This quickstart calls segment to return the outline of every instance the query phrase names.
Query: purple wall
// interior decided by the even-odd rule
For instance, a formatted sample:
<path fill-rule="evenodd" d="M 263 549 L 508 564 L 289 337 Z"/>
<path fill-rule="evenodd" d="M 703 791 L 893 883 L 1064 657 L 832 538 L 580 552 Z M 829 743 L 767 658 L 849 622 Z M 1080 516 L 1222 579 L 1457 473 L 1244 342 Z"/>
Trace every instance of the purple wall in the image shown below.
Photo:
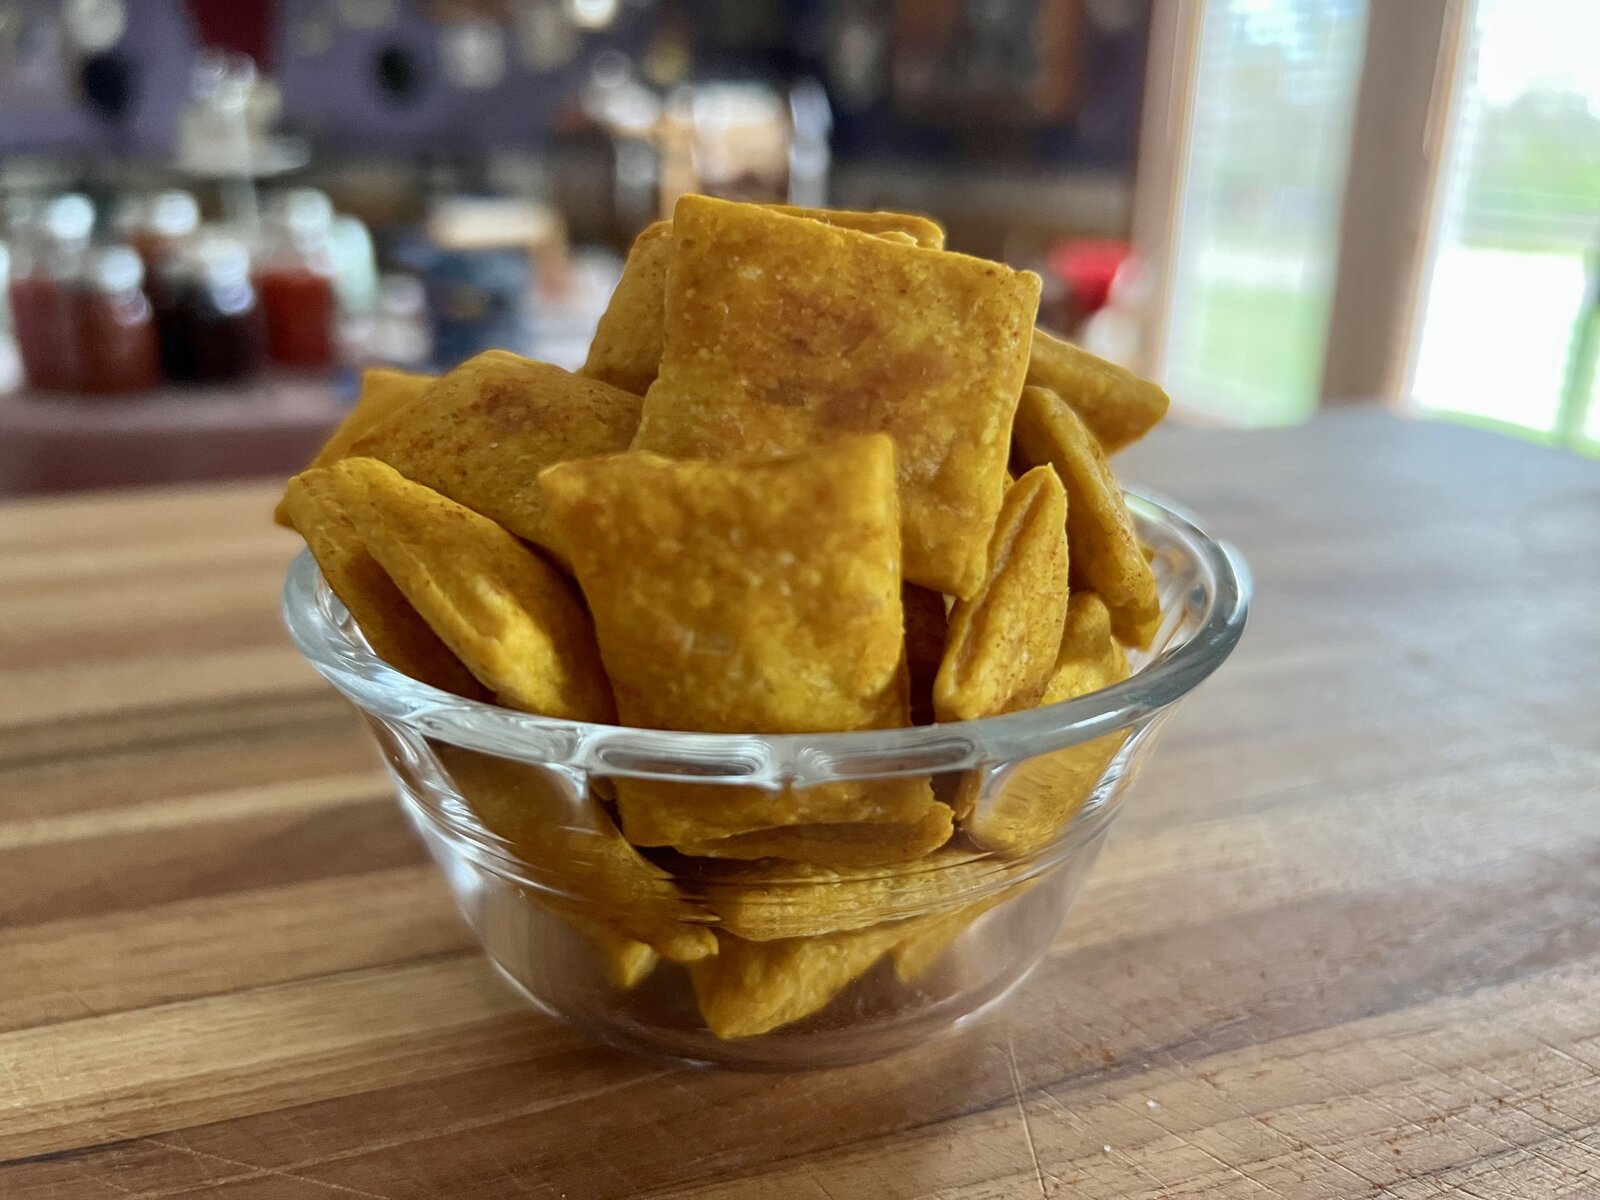
<path fill-rule="evenodd" d="M 400 1 L 393 22 L 377 30 L 346 28 L 333 21 L 333 43 L 322 55 L 297 57 L 287 28 L 308 5 L 283 0 L 276 45 L 277 76 L 288 121 L 326 146 L 421 149 L 431 142 L 452 147 L 533 143 L 546 131 L 563 98 L 573 92 L 594 52 L 607 46 L 638 42 L 647 15 L 626 6 L 617 27 L 603 35 L 586 34 L 574 62 L 554 72 L 532 73 L 517 57 L 512 31 L 506 30 L 508 74 L 500 85 L 486 90 L 462 90 L 444 79 L 439 50 L 441 28 L 418 15 L 411 4 Z M 134 106 L 121 131 L 114 130 L 77 99 L 76 62 L 68 52 L 53 83 L 29 89 L 0 82 L 0 152 L 111 150 L 161 158 L 172 152 L 177 117 L 187 92 L 196 42 L 181 0 L 128 0 L 129 26 L 116 51 L 133 62 L 138 74 Z M 409 105 L 399 106 L 385 96 L 377 81 L 376 57 L 389 46 L 409 50 L 418 62 L 421 87 Z M 34 11 L 53 12 L 57 0 L 31 0 Z M 318 11 L 332 10 L 333 4 L 315 0 Z"/>

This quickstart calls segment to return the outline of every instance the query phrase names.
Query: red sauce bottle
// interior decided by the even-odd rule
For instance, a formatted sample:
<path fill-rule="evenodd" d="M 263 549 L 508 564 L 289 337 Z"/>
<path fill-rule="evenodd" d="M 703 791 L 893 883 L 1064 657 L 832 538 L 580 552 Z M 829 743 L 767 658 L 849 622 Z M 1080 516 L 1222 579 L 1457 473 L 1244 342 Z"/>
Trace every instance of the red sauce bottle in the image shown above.
<path fill-rule="evenodd" d="M 72 289 L 72 304 L 79 370 L 78 385 L 83 392 L 99 394 L 123 393 L 151 388 L 160 381 L 157 337 L 152 308 L 143 289 L 144 269 L 138 253 L 129 246 L 109 246 L 90 252 Z"/>
<path fill-rule="evenodd" d="M 79 341 L 76 335 L 73 282 L 81 269 L 93 223 L 93 207 L 85 196 L 71 195 L 56 198 L 40 212 L 27 218 L 14 232 L 9 294 L 14 334 L 28 385 L 41 390 L 78 391 L 81 385 Z"/>
<path fill-rule="evenodd" d="M 333 278 L 331 235 L 333 210 L 326 196 L 312 189 L 296 189 L 274 199 L 265 222 L 263 242 L 254 274 L 265 315 L 268 355 L 274 363 L 299 370 L 330 370 L 338 364 L 337 330 L 339 313 Z"/>

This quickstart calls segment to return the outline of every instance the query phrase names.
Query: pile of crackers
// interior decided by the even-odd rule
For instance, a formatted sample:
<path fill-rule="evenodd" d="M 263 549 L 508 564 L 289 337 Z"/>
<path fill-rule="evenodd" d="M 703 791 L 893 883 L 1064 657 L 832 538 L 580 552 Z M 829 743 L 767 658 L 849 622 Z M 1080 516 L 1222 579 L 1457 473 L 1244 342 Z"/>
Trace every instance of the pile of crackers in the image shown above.
<path fill-rule="evenodd" d="M 436 378 L 369 370 L 359 403 L 307 470 L 290 481 L 278 517 L 298 530 L 375 654 L 414 679 L 460 696 L 564 720 L 667 730 L 802 734 L 972 720 L 1084 695 L 1127 676 L 1126 646 L 1147 647 L 1162 620 L 1155 580 L 1105 457 L 1159 422 L 1168 402 L 1158 387 L 1035 330 L 1038 277 L 943 249 L 943 230 L 920 216 L 765 207 L 690 196 L 637 239 L 585 365 L 578 373 L 494 350 Z M 1063 751 L 1028 783 L 988 786 L 986 777 L 854 779 L 799 790 L 626 778 L 596 782 L 578 803 L 548 769 L 444 745 L 434 749 L 462 798 L 531 868 L 555 882 L 529 897 L 593 940 L 615 986 L 631 987 L 664 960 L 686 965 L 708 1027 L 723 1038 L 757 1035 L 812 1015 L 886 954 L 903 980 L 918 979 L 970 922 L 1016 890 L 995 886 L 995 862 L 1020 861 L 1058 837 L 1121 743 L 1116 737 Z"/>

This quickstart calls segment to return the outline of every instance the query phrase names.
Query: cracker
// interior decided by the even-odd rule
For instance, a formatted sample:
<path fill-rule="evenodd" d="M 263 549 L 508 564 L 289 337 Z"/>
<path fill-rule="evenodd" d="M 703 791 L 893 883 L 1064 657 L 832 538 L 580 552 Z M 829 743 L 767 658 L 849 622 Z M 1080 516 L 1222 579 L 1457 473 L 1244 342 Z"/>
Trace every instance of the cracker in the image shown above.
<path fill-rule="evenodd" d="M 1052 390 L 1074 409 L 1108 455 L 1141 438 L 1167 414 L 1170 399 L 1157 384 L 1038 329 L 1034 334 L 1026 383 Z"/>
<path fill-rule="evenodd" d="M 441 640 L 508 706 L 562 719 L 609 722 L 615 711 L 587 615 L 566 577 L 494 522 L 368 458 L 347 458 L 329 468 L 337 496 L 368 549 Z"/>
<path fill-rule="evenodd" d="M 631 248 L 615 291 L 599 322 L 586 361 L 580 373 L 642 396 L 657 376 L 662 355 L 666 278 L 672 255 L 672 221 L 656 221 L 639 234 Z M 927 218 L 888 212 L 864 213 L 770 205 L 772 211 L 896 239 L 935 249 L 944 247 L 943 229 Z"/>
<path fill-rule="evenodd" d="M 977 719 L 1034 706 L 1043 695 L 1055 663 L 1068 604 L 1067 498 L 1060 480 L 1048 466 L 1029 471 L 1008 489 L 989 544 L 988 572 L 981 590 L 972 600 L 958 600 L 951 609 L 946 648 L 934 686 L 933 701 L 939 721 Z"/>
<path fill-rule="evenodd" d="M 630 443 L 639 418 L 640 400 L 632 394 L 547 364 L 500 351 L 490 351 L 472 358 L 440 378 L 421 398 L 390 417 L 357 441 L 351 454 L 382 460 L 406 476 L 495 521 L 515 535 L 561 554 L 561 547 L 552 544 L 540 494 L 534 482 L 540 470 L 554 463 L 619 451 Z"/>
<path fill-rule="evenodd" d="M 361 387 L 355 404 L 308 465 L 308 469 L 327 466 L 348 454 L 352 445 L 376 426 L 423 394 L 436 377 L 382 368 L 368 368 L 363 372 Z M 285 497 L 273 515 L 279 525 L 292 526 Z"/>
<path fill-rule="evenodd" d="M 1071 581 L 1074 588 L 1083 587 L 1098 593 L 1109 609 L 1113 633 L 1126 644 L 1148 648 L 1160 623 L 1161 615 L 1155 577 L 1139 543 L 1127 507 L 1099 444 L 1074 409 L 1053 392 L 1039 387 L 1024 388 L 1013 432 L 1017 454 L 1024 466 L 1053 465 L 1065 486 L 1068 499 L 1067 526 L 1071 557 Z"/>
<path fill-rule="evenodd" d="M 906 865 L 847 868 L 827 868 L 795 862 L 764 862 L 721 873 L 702 891 L 707 905 L 721 920 L 722 928 L 746 940 L 759 941 L 842 932 L 862 928 L 887 920 L 948 909 L 990 883 L 997 883 L 1006 874 L 1004 865 L 965 850 L 945 849 Z"/>
<path fill-rule="evenodd" d="M 1023 854 L 1046 844 L 1058 836 L 1098 786 L 1108 766 L 1129 735 L 1124 729 L 1093 740 L 1025 760 L 999 777 L 963 820 L 963 828 L 975 843 L 989 850 Z M 1112 636 L 1110 616 L 1102 600 L 1093 593 L 1074 592 L 1060 652 L 1044 702 L 1055 703 L 1107 687 L 1129 676 L 1127 657 Z"/>
<path fill-rule="evenodd" d="M 710 914 L 683 895 L 664 871 L 645 860 L 622 836 L 602 807 L 591 797 L 575 791 L 565 776 L 554 769 L 507 760 L 452 746 L 435 745 L 435 751 L 460 794 L 488 829 L 509 843 L 542 886 L 537 898 L 570 923 L 600 941 L 618 982 L 643 969 L 643 956 L 627 942 L 641 943 L 674 962 L 692 962 L 716 952 L 715 938 L 705 923 Z"/>
<path fill-rule="evenodd" d="M 672 258 L 672 222 L 665 220 L 654 222 L 638 235 L 631 247 L 615 290 L 599 321 L 586 360 L 579 373 L 642 397 L 658 373 L 663 344 L 663 309 L 668 267 Z"/>
<path fill-rule="evenodd" d="M 920 918 L 839 934 L 754 943 L 726 935 L 719 937 L 719 955 L 690 967 L 690 975 L 705 1024 L 717 1037 L 725 1039 L 755 1036 L 798 1021 L 821 1010 L 851 983 L 874 965 L 893 946 L 933 922 L 931 918 Z"/>
<path fill-rule="evenodd" d="M 746 859 L 775 858 L 829 867 L 869 867 L 911 862 L 944 846 L 952 835 L 953 815 L 949 806 L 933 800 L 919 819 L 909 823 L 862 823 L 785 826 L 758 830 L 715 840 L 680 842 L 675 848 L 684 854 L 711 858 Z M 924 801 L 932 793 L 918 791 Z M 919 780 L 920 789 L 928 785 Z"/>
<path fill-rule="evenodd" d="M 660 375 L 648 392 L 635 446 L 680 458 L 728 459 L 778 456 L 849 434 L 886 431 L 896 443 L 906 579 L 955 596 L 971 596 L 982 582 L 986 544 L 1005 486 L 1008 432 L 1025 372 L 1039 279 L 991 262 L 906 245 L 753 207 L 688 195 L 679 201 L 674 220 L 675 255 L 668 280 L 665 345 Z"/>
<path fill-rule="evenodd" d="M 336 495 L 329 470 L 313 467 L 289 480 L 282 507 L 290 523 L 306 541 L 328 586 L 345 606 L 374 653 L 401 673 L 440 689 L 474 699 L 488 699 L 488 692 L 430 628 L 371 554 Z"/>

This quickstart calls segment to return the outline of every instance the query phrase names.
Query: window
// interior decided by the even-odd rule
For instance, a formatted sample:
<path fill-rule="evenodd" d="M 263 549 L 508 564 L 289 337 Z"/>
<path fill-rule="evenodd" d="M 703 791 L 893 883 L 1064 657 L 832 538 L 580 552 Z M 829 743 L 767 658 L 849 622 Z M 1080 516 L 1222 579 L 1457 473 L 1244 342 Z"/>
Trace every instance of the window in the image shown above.
<path fill-rule="evenodd" d="M 1421 318 L 1410 389 L 1417 405 L 1573 442 L 1586 427 L 1590 439 L 1600 439 L 1595 392 L 1594 272 L 1600 245 L 1600 72 L 1594 53 L 1600 42 L 1600 5 L 1590 0 L 1479 0 L 1475 10 L 1458 97 L 1454 151 L 1442 182 L 1442 202 L 1433 261 L 1423 286 Z"/>
<path fill-rule="evenodd" d="M 1366 4 L 1361 0 L 1207 0 L 1202 19 L 1185 176 L 1179 186 L 1180 222 L 1170 284 L 1170 328 L 1165 357 L 1165 381 L 1179 407 L 1241 424 L 1285 423 L 1304 418 L 1316 407 L 1354 98 L 1360 73 Z"/>

